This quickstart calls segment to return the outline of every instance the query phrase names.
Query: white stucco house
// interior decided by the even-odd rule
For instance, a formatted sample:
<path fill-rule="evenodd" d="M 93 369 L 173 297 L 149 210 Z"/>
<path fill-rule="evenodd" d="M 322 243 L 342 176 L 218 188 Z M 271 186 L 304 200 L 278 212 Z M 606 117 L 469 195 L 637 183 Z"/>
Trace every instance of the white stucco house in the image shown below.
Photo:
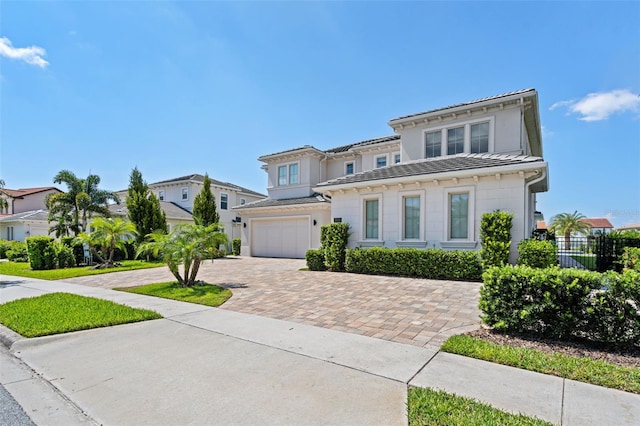
<path fill-rule="evenodd" d="M 194 224 L 192 213 L 194 200 L 203 187 L 204 175 L 198 174 L 192 174 L 184 176 L 148 184 L 149 189 L 157 196 L 160 201 L 161 207 L 166 214 L 169 231 L 179 224 Z M 237 212 L 233 211 L 231 207 L 264 199 L 266 195 L 251 190 L 228 182 L 222 182 L 211 178 L 211 189 L 216 201 L 217 211 L 220 217 L 220 221 L 230 241 L 234 238 L 239 238 L 241 221 Z M 121 205 L 109 207 L 113 213 L 120 215 L 126 215 L 126 198 L 129 190 L 122 190 L 117 193 L 121 200 Z"/>
<path fill-rule="evenodd" d="M 46 199 L 49 195 L 64 192 L 55 187 L 38 187 L 34 188 L 11 189 L 3 188 L 0 189 L 0 197 L 6 201 L 7 207 L 0 210 L 0 239 L 22 241 L 31 236 L 39 236 L 48 235 L 49 224 L 47 223 L 48 213 L 46 209 Z"/>
<path fill-rule="evenodd" d="M 348 222 L 351 228 L 350 247 L 406 247 L 478 250 L 480 221 L 483 213 L 499 210 L 509 211 L 515 214 L 512 231 L 512 261 L 519 241 L 530 236 L 535 227 L 536 194 L 548 190 L 548 165 L 543 159 L 542 141 L 537 90 L 526 89 L 396 118 L 387 122 L 395 134 L 325 150 L 305 146 L 259 157 L 268 176 L 268 198 L 234 207 L 242 216 L 242 255 L 303 258 L 308 249 L 320 247 L 320 226 L 332 222 Z"/>

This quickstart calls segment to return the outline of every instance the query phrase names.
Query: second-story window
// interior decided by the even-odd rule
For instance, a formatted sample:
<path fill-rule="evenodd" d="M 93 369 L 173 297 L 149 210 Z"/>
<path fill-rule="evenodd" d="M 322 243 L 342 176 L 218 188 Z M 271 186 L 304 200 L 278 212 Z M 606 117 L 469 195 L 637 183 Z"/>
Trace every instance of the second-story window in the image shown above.
<path fill-rule="evenodd" d="M 457 127 L 459 128 L 448 129 L 447 134 L 447 143 L 448 155 L 452 155 L 464 152 L 464 127 Z"/>
<path fill-rule="evenodd" d="M 189 192 L 188 188 L 182 188 L 182 200 L 184 201 L 188 200 L 189 196 Z"/>
<path fill-rule="evenodd" d="M 399 153 L 395 153 L 394 156 L 394 164 L 397 164 L 401 162 L 401 154 Z"/>
<path fill-rule="evenodd" d="M 220 204 L 221 211 L 222 210 L 227 210 L 228 208 L 228 195 L 224 193 L 221 193 Z"/>
<path fill-rule="evenodd" d="M 482 123 L 471 125 L 471 153 L 485 153 L 489 151 L 489 122 L 484 122 L 486 123 Z"/>
<path fill-rule="evenodd" d="M 349 162 L 345 163 L 345 174 L 347 175 L 354 174 L 354 162 Z"/>
<path fill-rule="evenodd" d="M 292 164 L 282 165 L 278 166 L 278 186 L 295 185 L 299 184 L 299 163 L 290 163 Z"/>
<path fill-rule="evenodd" d="M 437 157 L 441 156 L 441 149 L 442 131 L 438 130 L 438 131 L 426 133 L 426 158 L 430 158 Z"/>
<path fill-rule="evenodd" d="M 375 160 L 376 164 L 376 168 L 378 168 L 385 167 L 387 164 L 387 157 L 385 156 L 379 156 L 378 158 L 377 156 Z"/>
<path fill-rule="evenodd" d="M 240 205 L 245 205 L 246 203 L 246 199 L 242 198 L 240 200 Z"/>
<path fill-rule="evenodd" d="M 160 201 L 164 201 L 165 197 L 165 192 L 164 190 L 160 190 L 159 192 L 158 190 L 158 198 Z"/>

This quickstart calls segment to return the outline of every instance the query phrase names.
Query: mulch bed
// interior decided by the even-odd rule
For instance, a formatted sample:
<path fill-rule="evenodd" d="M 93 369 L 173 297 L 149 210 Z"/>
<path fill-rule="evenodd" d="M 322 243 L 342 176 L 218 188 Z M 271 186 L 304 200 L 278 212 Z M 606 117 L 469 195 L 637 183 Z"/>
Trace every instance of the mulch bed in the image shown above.
<path fill-rule="evenodd" d="M 521 348 L 535 349 L 549 354 L 560 353 L 571 356 L 578 357 L 587 357 L 592 359 L 605 361 L 622 366 L 640 368 L 640 347 L 636 347 L 631 349 L 621 349 L 607 348 L 592 343 L 584 342 L 559 341 L 536 338 L 532 336 L 517 334 L 508 334 L 498 333 L 486 328 L 480 329 L 466 334 L 497 344 Z"/>

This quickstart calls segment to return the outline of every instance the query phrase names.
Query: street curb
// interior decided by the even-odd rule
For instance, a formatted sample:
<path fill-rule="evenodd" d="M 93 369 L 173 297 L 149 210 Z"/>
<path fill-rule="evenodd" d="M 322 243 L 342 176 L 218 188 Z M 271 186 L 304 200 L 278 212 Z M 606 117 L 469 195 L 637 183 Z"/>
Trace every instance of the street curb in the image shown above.
<path fill-rule="evenodd" d="M 24 337 L 5 326 L 0 323 L 0 341 L 7 349 L 11 349 L 11 348 L 15 342 L 25 339 Z"/>

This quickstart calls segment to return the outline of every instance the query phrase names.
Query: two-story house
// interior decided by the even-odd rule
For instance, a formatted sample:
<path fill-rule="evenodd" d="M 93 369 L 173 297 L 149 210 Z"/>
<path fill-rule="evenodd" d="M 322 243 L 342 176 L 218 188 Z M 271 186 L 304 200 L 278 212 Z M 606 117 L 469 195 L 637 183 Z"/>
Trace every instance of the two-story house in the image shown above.
<path fill-rule="evenodd" d="M 0 197 L 6 201 L 6 207 L 0 209 L 0 239 L 23 241 L 28 237 L 35 236 L 48 235 L 49 224 L 47 223 L 48 215 L 46 204 L 47 197 L 52 194 L 61 193 L 62 191 L 54 187 L 39 187 L 37 188 L 24 188 L 15 190 L 4 188 L 0 189 Z"/>
<path fill-rule="evenodd" d="M 204 176 L 199 174 L 193 174 L 148 184 L 149 189 L 159 198 L 161 207 L 166 214 L 169 231 L 178 224 L 193 224 L 193 205 L 195 197 L 202 191 Z M 249 203 L 264 199 L 265 195 L 231 183 L 211 179 L 211 190 L 215 198 L 217 211 L 220 217 L 220 223 L 224 226 L 225 232 L 228 236 L 229 240 L 240 237 L 240 227 L 241 222 L 238 213 L 230 209 L 234 206 Z M 117 192 L 122 201 L 121 205 L 113 208 L 124 214 L 126 205 L 127 190 Z"/>
<path fill-rule="evenodd" d="M 351 228 L 350 247 L 370 247 L 374 246 L 461 249 L 476 250 L 480 248 L 479 237 L 480 220 L 483 213 L 502 210 L 514 213 L 512 233 L 512 260 L 515 260 L 517 242 L 530 236 L 536 225 L 534 218 L 536 194 L 548 190 L 548 167 L 542 156 L 542 143 L 537 92 L 532 88 L 396 118 L 388 123 L 396 134 L 322 151 L 309 145 L 260 157 L 268 176 L 269 198 L 234 208 L 242 214 L 242 255 L 303 258 L 306 250 L 320 246 L 320 226 L 332 222 L 348 222 Z"/>

